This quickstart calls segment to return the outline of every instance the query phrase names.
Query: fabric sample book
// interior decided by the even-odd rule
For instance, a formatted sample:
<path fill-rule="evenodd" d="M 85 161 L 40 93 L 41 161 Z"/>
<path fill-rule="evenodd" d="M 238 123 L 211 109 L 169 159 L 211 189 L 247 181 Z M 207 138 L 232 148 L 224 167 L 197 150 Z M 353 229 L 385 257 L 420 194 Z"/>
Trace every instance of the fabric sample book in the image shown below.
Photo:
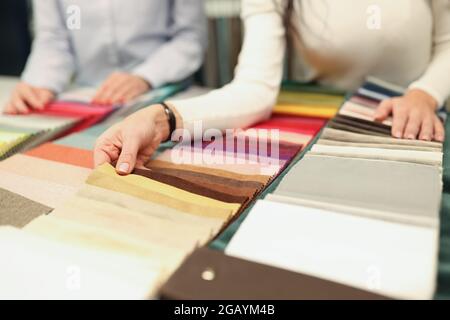
<path fill-rule="evenodd" d="M 317 202 L 331 206 L 336 205 L 352 208 L 361 215 L 399 222 L 432 226 L 437 226 L 439 222 L 439 211 L 442 187 L 440 170 L 433 166 L 425 166 L 415 164 L 376 160 L 352 159 L 326 156 L 306 155 L 284 178 L 274 193 L 281 196 Z M 412 176 L 417 183 L 411 183 Z"/>
<path fill-rule="evenodd" d="M 405 299 L 430 299 L 434 293 L 437 267 L 438 229 L 419 227 L 364 218 L 323 210 L 259 200 L 225 250 L 228 255 L 328 280 L 394 298 Z"/>

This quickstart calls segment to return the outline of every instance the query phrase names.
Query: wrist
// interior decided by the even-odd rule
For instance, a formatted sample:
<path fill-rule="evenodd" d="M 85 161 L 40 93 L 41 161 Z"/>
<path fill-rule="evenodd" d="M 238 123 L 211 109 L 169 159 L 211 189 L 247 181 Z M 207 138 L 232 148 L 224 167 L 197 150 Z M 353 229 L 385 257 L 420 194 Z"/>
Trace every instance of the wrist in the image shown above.
<path fill-rule="evenodd" d="M 156 132 L 160 134 L 161 141 L 166 141 L 171 139 L 170 135 L 172 134 L 171 129 L 178 129 L 182 128 L 182 120 L 179 114 L 173 105 L 166 103 L 167 107 L 172 111 L 175 118 L 175 124 L 174 128 L 171 128 L 170 121 L 169 117 L 165 110 L 164 106 L 161 104 L 154 105 L 149 108 L 150 113 L 155 125 Z"/>
<path fill-rule="evenodd" d="M 439 106 L 437 101 L 436 100 L 436 99 L 426 92 L 420 89 L 412 89 L 407 92 L 408 96 L 416 100 L 422 101 L 424 105 L 425 105 L 434 110 L 437 110 Z"/>

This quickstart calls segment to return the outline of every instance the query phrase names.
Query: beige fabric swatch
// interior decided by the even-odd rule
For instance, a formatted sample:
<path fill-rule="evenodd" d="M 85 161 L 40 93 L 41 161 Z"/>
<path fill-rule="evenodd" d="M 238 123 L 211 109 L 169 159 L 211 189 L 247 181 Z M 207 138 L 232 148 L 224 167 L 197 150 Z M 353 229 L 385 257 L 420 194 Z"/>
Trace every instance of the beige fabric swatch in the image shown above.
<path fill-rule="evenodd" d="M 325 128 L 322 133 L 321 138 L 331 140 L 348 142 L 365 143 L 395 144 L 402 145 L 412 146 L 427 147 L 436 148 L 442 150 L 443 146 L 442 143 L 426 141 L 417 140 L 399 139 L 387 137 L 381 137 L 370 135 L 354 133 L 346 131 L 329 128 Z"/>
<path fill-rule="evenodd" d="M 375 148 L 349 147 L 321 145 L 314 145 L 309 154 L 320 155 L 325 155 L 341 157 L 358 158 L 366 159 L 387 160 L 414 163 L 438 166 L 442 166 L 443 152 L 432 152 L 408 150 L 399 150 Z"/>
<path fill-rule="evenodd" d="M 31 177 L 49 182 L 61 184 L 73 187 L 78 187 L 82 186 L 92 170 L 85 168 L 47 160 L 20 154 L 19 154 L 0 162 L 0 169 L 16 174 Z"/>
<path fill-rule="evenodd" d="M 0 188 L 2 188 L 18 194 L 22 196 L 51 208 L 54 208 L 62 204 L 73 195 L 76 194 L 77 188 L 69 186 L 46 181 L 11 173 L 0 168 Z"/>
<path fill-rule="evenodd" d="M 406 150 L 424 151 L 435 152 L 441 152 L 441 149 L 428 147 L 414 146 L 394 144 L 369 143 L 353 142 L 347 142 L 325 139 L 319 139 L 316 144 L 321 145 L 352 147 L 377 148 L 385 149 Z"/>
<path fill-rule="evenodd" d="M 50 241 L 42 237 L 25 233 L 16 229 L 2 227 L 0 231 L 0 250 L 2 254 L 2 262 L 0 266 L 0 299 L 47 299 L 68 300 L 79 299 L 142 299 L 149 298 L 155 295 L 157 289 L 162 282 L 159 278 L 160 266 L 149 259 L 137 259 L 129 255 L 114 254 L 90 248 L 83 248 L 60 242 Z"/>
<path fill-rule="evenodd" d="M 144 200 L 122 193 L 109 190 L 86 184 L 78 193 L 79 196 L 84 198 L 108 203 L 119 207 L 128 209 L 149 216 L 167 220 L 182 225 L 196 225 L 211 230 L 214 235 L 224 226 L 224 220 L 219 218 L 212 218 L 190 214 L 183 211 L 176 210 L 166 206 Z"/>
<path fill-rule="evenodd" d="M 186 253 L 179 249 L 175 249 L 170 247 L 143 241 L 110 230 L 106 228 L 73 222 L 58 217 L 54 215 L 50 215 L 36 219 L 23 229 L 27 233 L 40 236 L 53 241 L 88 249 L 105 251 L 111 253 L 128 255 L 136 258 L 145 259 L 150 259 L 153 265 L 170 266 L 177 266 L 181 261 Z"/>
<path fill-rule="evenodd" d="M 146 215 L 110 203 L 93 200 L 80 197 L 73 197 L 65 203 L 63 207 L 58 208 L 53 212 L 52 216 L 87 225 L 94 227 L 98 226 L 141 241 L 149 242 L 182 250 L 190 250 L 199 245 L 204 245 L 212 236 L 211 229 L 200 225 L 188 224 L 182 224 L 160 217 Z"/>

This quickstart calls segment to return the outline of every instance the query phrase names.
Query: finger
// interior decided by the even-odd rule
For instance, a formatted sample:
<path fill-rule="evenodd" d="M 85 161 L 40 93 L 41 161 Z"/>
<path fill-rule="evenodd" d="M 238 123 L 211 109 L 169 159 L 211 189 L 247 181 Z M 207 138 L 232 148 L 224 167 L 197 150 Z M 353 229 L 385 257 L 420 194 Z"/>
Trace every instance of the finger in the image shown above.
<path fill-rule="evenodd" d="M 112 93 L 110 100 L 110 102 L 114 104 L 124 102 L 126 96 L 132 95 L 134 91 L 133 89 L 133 85 L 131 84 L 124 84 L 123 86 L 119 87 L 118 87 L 116 91 Z"/>
<path fill-rule="evenodd" d="M 120 152 L 119 148 L 116 144 L 109 142 L 109 139 L 104 138 L 101 136 L 97 141 L 94 150 L 94 164 L 96 167 L 101 165 L 105 163 L 109 163 L 111 164 L 117 160 L 119 156 L 119 152 Z"/>
<path fill-rule="evenodd" d="M 376 121 L 383 121 L 387 119 L 391 114 L 393 109 L 393 103 L 394 103 L 392 99 L 387 99 L 382 101 L 376 110 L 375 113 L 374 117 Z"/>
<path fill-rule="evenodd" d="M 23 101 L 27 103 L 27 105 L 33 109 L 42 110 L 44 106 L 40 98 L 32 88 L 26 85 L 24 87 L 23 85 L 21 89 L 18 93 L 18 94 L 22 100 Z"/>
<path fill-rule="evenodd" d="M 114 75 L 110 77 L 110 78 L 105 84 L 101 90 L 101 91 L 97 100 L 100 104 L 110 104 L 111 102 L 111 98 L 122 85 L 126 84 L 126 78 L 120 75 Z"/>
<path fill-rule="evenodd" d="M 96 147 L 94 151 L 94 167 L 98 167 L 106 163 L 112 164 L 112 160 L 110 156 L 107 151 L 106 151 L 101 147 Z"/>
<path fill-rule="evenodd" d="M 93 102 L 96 103 L 101 104 L 101 103 L 104 99 L 105 93 L 108 89 L 111 84 L 114 80 L 115 77 L 114 76 L 110 76 L 110 77 L 106 79 L 97 91 L 93 99 Z"/>
<path fill-rule="evenodd" d="M 139 145 L 138 141 L 130 136 L 124 138 L 122 149 L 119 158 L 117 162 L 116 169 L 119 174 L 128 174 L 132 172 L 135 166 L 136 162 L 137 155 L 139 150 Z"/>
<path fill-rule="evenodd" d="M 15 111 L 21 114 L 24 114 L 29 113 L 29 109 L 25 103 L 20 96 L 17 95 L 13 97 L 12 102 L 12 106 Z"/>
<path fill-rule="evenodd" d="M 47 90 L 40 90 L 37 92 L 44 107 L 50 103 L 54 98 L 54 94 L 51 91 Z"/>
<path fill-rule="evenodd" d="M 392 132 L 392 136 L 396 138 L 402 138 L 405 129 L 406 123 L 408 119 L 408 115 L 406 109 L 402 108 L 398 105 L 397 106 L 395 101 L 392 103 L 394 104 L 393 109 L 393 117 Z"/>
<path fill-rule="evenodd" d="M 414 140 L 412 139 L 417 139 L 417 137 L 421 128 L 423 120 L 422 115 L 415 113 L 413 113 L 409 116 L 405 129 L 403 138 Z"/>
<path fill-rule="evenodd" d="M 123 98 L 123 102 L 125 103 L 131 101 L 136 98 L 142 94 L 143 93 L 137 90 L 133 90 L 126 94 Z"/>
<path fill-rule="evenodd" d="M 4 105 L 3 109 L 3 113 L 6 114 L 14 114 L 16 113 L 11 101 L 9 101 Z"/>
<path fill-rule="evenodd" d="M 440 142 L 444 142 L 445 136 L 445 130 L 443 125 L 440 119 L 436 116 L 435 115 L 434 122 L 434 138 L 435 140 Z"/>
<path fill-rule="evenodd" d="M 433 139 L 434 129 L 434 121 L 433 117 L 426 117 L 423 121 L 421 127 L 419 137 L 420 140 L 429 141 L 430 141 Z"/>

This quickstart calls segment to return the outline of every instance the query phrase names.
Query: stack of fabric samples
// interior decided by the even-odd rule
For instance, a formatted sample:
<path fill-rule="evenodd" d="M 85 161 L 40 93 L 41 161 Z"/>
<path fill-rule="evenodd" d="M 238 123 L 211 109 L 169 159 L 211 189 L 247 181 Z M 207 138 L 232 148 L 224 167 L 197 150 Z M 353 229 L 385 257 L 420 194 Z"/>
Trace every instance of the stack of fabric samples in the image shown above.
<path fill-rule="evenodd" d="M 329 119 L 335 115 L 344 101 L 345 94 L 342 92 L 334 89 L 326 88 L 322 88 L 315 86 L 293 82 L 284 83 L 276 105 L 273 110 L 274 114 L 298 116 L 315 117 Z"/>
<path fill-rule="evenodd" d="M 91 126 L 100 121 L 115 109 L 111 106 L 95 106 L 86 104 L 60 101 L 56 101 L 47 106 L 44 110 L 35 112 L 25 115 L 0 115 L 0 132 L 6 132 L 12 140 L 9 141 L 1 147 L 0 156 L 0 160 L 7 158 L 15 153 L 30 149 L 40 144 L 58 137 L 64 135 L 79 131 Z"/>
<path fill-rule="evenodd" d="M 104 124 L 95 126 L 87 130 L 41 146 L 22 155 L 15 156 L 0 164 L 0 170 L 8 175 L 6 183 L 0 182 L 5 197 L 21 198 L 20 207 L 9 204 L 9 221 L 14 220 L 13 228 L 0 228 L 0 243 L 15 243 L 11 247 L 3 248 L 7 262 L 0 266 L 5 279 L 0 275 L 0 297 L 77 298 L 153 298 L 161 286 L 195 248 L 205 245 L 250 203 L 290 162 L 325 125 L 325 119 L 276 116 L 247 130 L 236 131 L 219 146 L 216 141 L 181 143 L 173 147 L 164 146 L 144 168 L 135 170 L 130 176 L 119 176 L 111 165 L 105 164 L 92 171 L 92 145 L 100 133 L 108 127 Z M 31 207 L 33 214 L 19 223 L 15 215 Z M 180 150 L 191 156 L 188 161 L 179 164 L 178 157 Z M 209 162 L 205 154 L 214 156 L 219 162 Z M 40 169 L 20 171 L 21 167 L 36 168 Z M 76 274 L 81 270 L 82 278 L 77 282 Z M 24 267 L 33 264 L 33 273 Z M 67 190 L 65 194 L 57 195 L 58 190 Z M 272 135 L 266 134 L 276 127 Z M 28 182 L 28 188 L 20 188 Z M 105 275 L 97 278 L 99 272 Z M 254 142 L 259 147 L 255 151 Z"/>
<path fill-rule="evenodd" d="M 435 289 L 439 240 L 439 217 L 442 189 L 442 144 L 438 142 L 394 139 L 390 137 L 391 119 L 381 123 L 373 122 L 374 109 L 382 99 L 399 94 L 395 88 L 379 82 L 369 82 L 345 103 L 337 116 L 332 119 L 310 151 L 287 173 L 273 193 L 257 203 L 226 248 L 227 255 L 241 258 L 334 282 L 391 298 L 408 299 L 432 299 Z"/>
<path fill-rule="evenodd" d="M 21 227 L 35 218 L 57 207 L 74 195 L 83 185 L 93 168 L 93 149 L 97 138 L 114 123 L 123 119 L 114 113 L 102 123 L 44 144 L 27 151 L 22 154 L 18 154 L 0 162 L 0 171 L 2 176 L 0 187 L 5 195 L 0 197 L 2 203 L 0 221 L 0 225 L 6 224 Z M 148 104 L 157 103 L 180 89 L 179 85 L 172 85 L 154 91 L 153 98 Z M 85 99 L 89 99 L 92 90 L 76 90 L 63 98 L 76 104 Z M 24 205 L 28 205 L 28 210 L 23 214 L 29 218 L 25 219 L 15 214 L 19 209 L 13 212 L 12 208 L 19 208 Z M 11 193 L 19 197 L 20 201 L 13 200 Z M 78 126 L 83 124 L 78 122 Z M 66 106 L 60 105 L 61 108 Z"/>

